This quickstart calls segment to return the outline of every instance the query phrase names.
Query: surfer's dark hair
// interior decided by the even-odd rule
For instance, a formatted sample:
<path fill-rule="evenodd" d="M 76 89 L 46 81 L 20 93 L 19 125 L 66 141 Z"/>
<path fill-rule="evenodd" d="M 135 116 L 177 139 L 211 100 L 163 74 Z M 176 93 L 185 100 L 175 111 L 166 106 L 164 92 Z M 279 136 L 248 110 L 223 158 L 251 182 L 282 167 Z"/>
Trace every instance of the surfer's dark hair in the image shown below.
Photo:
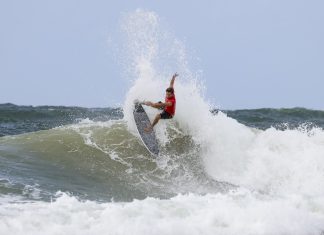
<path fill-rule="evenodd" d="M 173 94 L 174 93 L 174 89 L 171 87 L 170 87 L 166 89 L 166 92 L 169 92 Z"/>

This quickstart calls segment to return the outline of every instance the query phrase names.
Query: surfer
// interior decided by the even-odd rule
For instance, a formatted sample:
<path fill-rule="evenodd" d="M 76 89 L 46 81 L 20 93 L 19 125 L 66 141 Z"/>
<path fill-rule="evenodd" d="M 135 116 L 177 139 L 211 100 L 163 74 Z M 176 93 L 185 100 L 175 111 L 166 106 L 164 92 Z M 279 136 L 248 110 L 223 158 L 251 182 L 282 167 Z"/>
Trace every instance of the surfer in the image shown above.
<path fill-rule="evenodd" d="M 176 72 L 172 77 L 171 82 L 170 80 L 170 85 L 166 90 L 165 102 L 152 103 L 151 101 L 144 102 L 144 105 L 150 106 L 154 108 L 161 109 L 163 109 L 163 111 L 155 116 L 155 118 L 152 124 L 145 128 L 143 129 L 147 132 L 149 132 L 154 129 L 153 128 L 159 121 L 161 119 L 172 119 L 175 113 L 176 103 L 176 98 L 174 92 L 174 85 L 175 79 L 178 75 Z"/>

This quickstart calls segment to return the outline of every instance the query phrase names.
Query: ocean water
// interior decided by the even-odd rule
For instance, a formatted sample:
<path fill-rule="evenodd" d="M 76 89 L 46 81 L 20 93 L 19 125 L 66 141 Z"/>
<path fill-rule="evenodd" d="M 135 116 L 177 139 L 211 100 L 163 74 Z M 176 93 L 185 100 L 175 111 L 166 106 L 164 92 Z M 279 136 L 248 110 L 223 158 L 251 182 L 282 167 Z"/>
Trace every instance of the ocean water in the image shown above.
<path fill-rule="evenodd" d="M 302 108 L 285 109 L 219 110 L 204 98 L 204 88 L 201 75 L 190 67 L 186 47 L 162 26 L 161 19 L 153 11 L 137 10 L 124 15 L 121 20 L 121 32 L 124 36 L 121 57 L 126 65 L 125 72 L 130 76 L 129 87 L 123 106 L 119 108 L 92 108 L 44 106 L 40 107 L 0 104 L 0 234 L 196 234 L 310 234 L 323 235 L 324 228 L 324 111 L 309 110 Z M 137 135 L 132 113 L 134 99 L 157 101 L 163 99 L 164 91 L 174 70 L 181 74 L 176 83 L 177 107 L 176 116 L 171 120 L 162 120 L 155 128 L 161 151 L 160 157 L 152 158 Z M 152 119 L 157 111 L 147 106 L 146 111 Z"/>

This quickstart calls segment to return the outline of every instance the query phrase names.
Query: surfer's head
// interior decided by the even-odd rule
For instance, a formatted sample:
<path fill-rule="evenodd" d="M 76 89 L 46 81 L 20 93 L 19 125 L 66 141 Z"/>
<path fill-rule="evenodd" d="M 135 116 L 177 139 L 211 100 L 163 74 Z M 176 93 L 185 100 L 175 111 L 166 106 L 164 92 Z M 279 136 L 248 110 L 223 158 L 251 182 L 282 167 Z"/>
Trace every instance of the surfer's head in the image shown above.
<path fill-rule="evenodd" d="M 166 89 L 166 96 L 168 97 L 172 97 L 174 94 L 174 89 L 171 87 L 170 87 Z"/>
<path fill-rule="evenodd" d="M 173 95 L 174 93 L 174 89 L 171 87 L 168 88 L 164 91 L 167 93 L 169 93 Z"/>

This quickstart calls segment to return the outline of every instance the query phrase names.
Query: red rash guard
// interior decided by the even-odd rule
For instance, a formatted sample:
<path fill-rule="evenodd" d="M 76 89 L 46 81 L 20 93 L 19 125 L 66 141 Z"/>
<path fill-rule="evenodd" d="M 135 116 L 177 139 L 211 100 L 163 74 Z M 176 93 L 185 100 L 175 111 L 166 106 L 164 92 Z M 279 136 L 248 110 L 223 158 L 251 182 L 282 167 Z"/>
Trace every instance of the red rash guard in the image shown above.
<path fill-rule="evenodd" d="M 174 116 L 175 112 L 176 104 L 176 98 L 174 94 L 172 97 L 168 98 L 166 96 L 165 101 L 165 103 L 170 102 L 172 103 L 172 106 L 165 106 L 164 111 L 165 111 L 171 115 Z"/>

